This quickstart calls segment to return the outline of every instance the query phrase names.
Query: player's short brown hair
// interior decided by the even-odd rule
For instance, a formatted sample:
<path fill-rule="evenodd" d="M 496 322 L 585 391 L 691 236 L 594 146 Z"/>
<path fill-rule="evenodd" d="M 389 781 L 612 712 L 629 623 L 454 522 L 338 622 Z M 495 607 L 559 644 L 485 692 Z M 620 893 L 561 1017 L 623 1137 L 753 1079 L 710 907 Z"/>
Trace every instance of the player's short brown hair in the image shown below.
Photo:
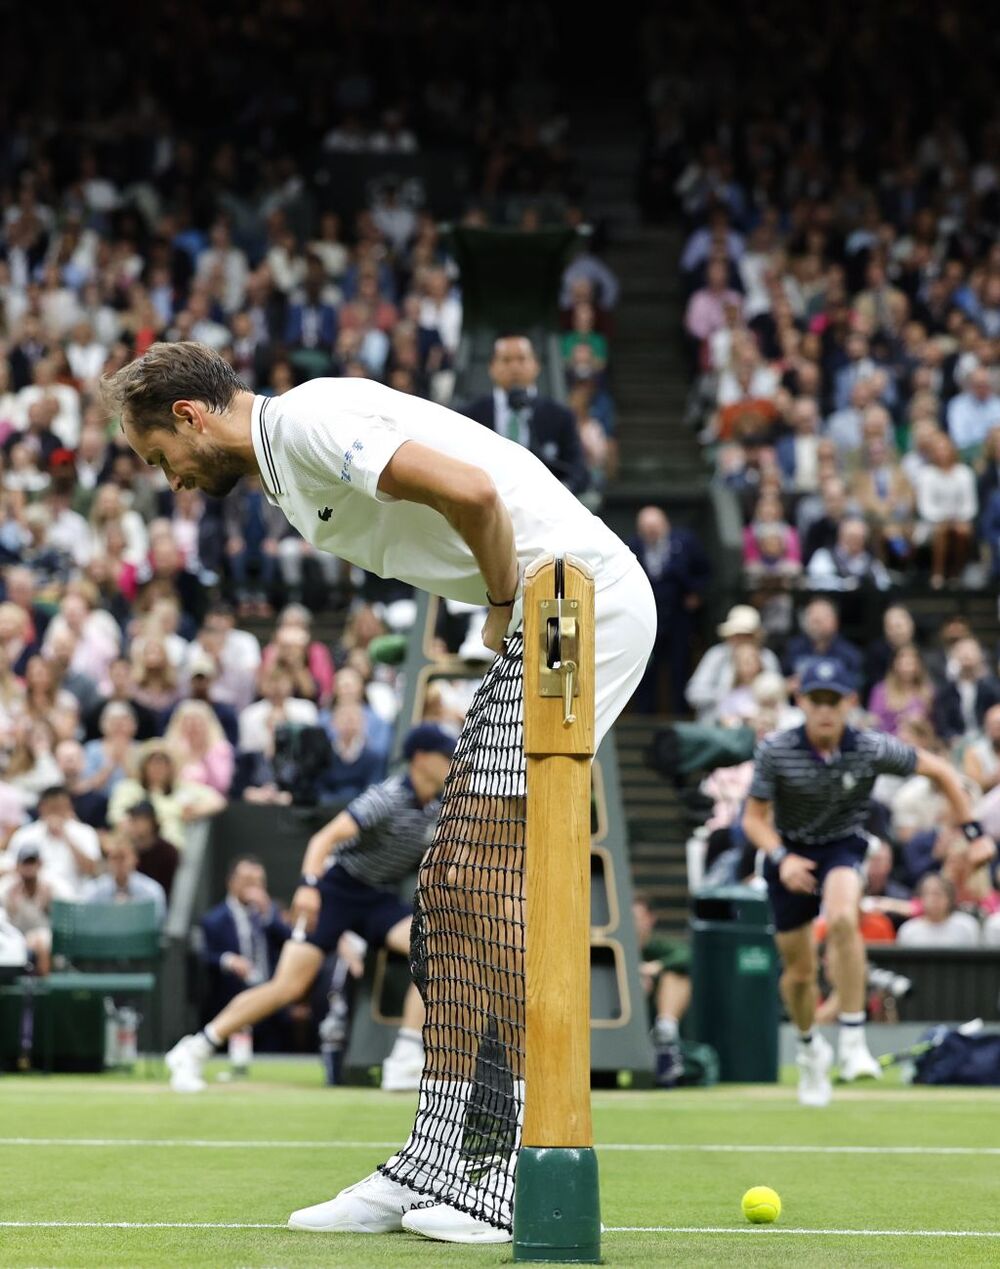
<path fill-rule="evenodd" d="M 177 425 L 171 408 L 175 401 L 186 398 L 204 403 L 214 413 L 228 409 L 238 391 L 251 391 L 221 355 L 204 344 L 192 341 L 179 341 L 171 343 L 159 342 L 152 344 L 145 354 L 100 381 L 104 405 L 110 415 L 127 418 L 132 427 L 140 432 L 158 428 L 174 431 Z"/>

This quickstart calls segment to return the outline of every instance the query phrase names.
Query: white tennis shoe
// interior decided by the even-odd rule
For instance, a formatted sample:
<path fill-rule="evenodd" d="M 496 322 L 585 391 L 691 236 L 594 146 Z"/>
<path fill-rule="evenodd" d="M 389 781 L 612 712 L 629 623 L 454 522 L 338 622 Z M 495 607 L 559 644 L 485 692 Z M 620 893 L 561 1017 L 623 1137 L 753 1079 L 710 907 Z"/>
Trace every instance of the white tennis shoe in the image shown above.
<path fill-rule="evenodd" d="M 414 1044 L 408 1044 L 398 1055 L 391 1053 L 383 1060 L 381 1086 L 384 1091 L 413 1091 L 419 1088 L 424 1066 L 424 1047 Z"/>
<path fill-rule="evenodd" d="M 376 1171 L 366 1178 L 346 1188 L 331 1200 L 293 1212 L 288 1221 L 288 1228 L 316 1233 L 337 1232 L 379 1234 L 399 1232 L 404 1228 L 403 1219 L 416 1205 L 427 1201 L 426 1197 Z"/>
<path fill-rule="evenodd" d="M 181 1093 L 199 1093 L 207 1087 L 203 1075 L 204 1061 L 208 1055 L 204 1051 L 205 1043 L 198 1035 L 187 1035 L 177 1042 L 173 1048 L 165 1055 L 165 1063 L 170 1074 L 170 1086 L 173 1091 Z"/>
<path fill-rule="evenodd" d="M 447 1204 L 437 1204 L 432 1206 L 412 1209 L 402 1219 L 402 1228 L 430 1239 L 452 1243 L 473 1244 L 496 1244 L 512 1242 L 511 1231 L 501 1229 Z"/>
<path fill-rule="evenodd" d="M 870 1052 L 862 1034 L 856 1039 L 839 1045 L 839 1075 L 842 1082 L 852 1082 L 863 1079 L 880 1079 L 882 1075 L 882 1068 Z"/>
<path fill-rule="evenodd" d="M 833 1050 L 824 1037 L 817 1032 L 809 1045 L 799 1042 L 796 1063 L 799 1069 L 798 1100 L 803 1106 L 820 1107 L 828 1105 L 832 1097 L 832 1085 L 830 1074 L 833 1063 Z"/>

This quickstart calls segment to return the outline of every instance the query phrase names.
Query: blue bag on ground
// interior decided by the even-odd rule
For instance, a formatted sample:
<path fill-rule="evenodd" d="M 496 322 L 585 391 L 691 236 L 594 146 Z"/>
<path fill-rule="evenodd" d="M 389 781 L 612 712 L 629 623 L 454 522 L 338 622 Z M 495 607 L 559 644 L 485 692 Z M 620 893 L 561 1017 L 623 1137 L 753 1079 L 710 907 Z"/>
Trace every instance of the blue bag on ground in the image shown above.
<path fill-rule="evenodd" d="M 1000 1085 L 1000 1034 L 963 1035 L 953 1029 L 945 1035 L 941 1042 L 917 1059 L 914 1082 L 931 1085 Z"/>

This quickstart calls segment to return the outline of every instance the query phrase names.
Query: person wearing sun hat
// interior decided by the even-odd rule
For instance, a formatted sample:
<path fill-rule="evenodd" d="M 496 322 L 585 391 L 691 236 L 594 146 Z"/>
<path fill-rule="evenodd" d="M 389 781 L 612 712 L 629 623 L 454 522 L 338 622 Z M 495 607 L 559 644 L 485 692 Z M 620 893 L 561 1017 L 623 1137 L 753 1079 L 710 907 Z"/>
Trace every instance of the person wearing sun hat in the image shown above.
<path fill-rule="evenodd" d="M 717 629 L 721 640 L 705 652 L 688 684 L 686 694 L 688 703 L 695 712 L 699 722 L 713 722 L 719 703 L 732 688 L 734 676 L 733 657 L 734 649 L 742 643 L 750 642 L 760 645 L 762 641 L 762 625 L 760 613 L 749 604 L 738 604 L 731 608 L 726 619 Z M 780 664 L 775 654 L 768 648 L 760 647 L 763 670 L 780 673 Z"/>

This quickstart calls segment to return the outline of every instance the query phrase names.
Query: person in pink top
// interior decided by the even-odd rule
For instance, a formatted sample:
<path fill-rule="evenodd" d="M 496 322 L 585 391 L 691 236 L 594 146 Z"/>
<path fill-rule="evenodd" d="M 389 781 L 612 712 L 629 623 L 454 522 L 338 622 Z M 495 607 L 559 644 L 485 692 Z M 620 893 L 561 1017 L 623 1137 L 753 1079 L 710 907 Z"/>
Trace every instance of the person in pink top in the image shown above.
<path fill-rule="evenodd" d="M 758 498 L 752 522 L 743 529 L 743 565 L 747 582 L 752 585 L 773 580 L 791 580 L 798 577 L 802 569 L 801 549 L 797 531 L 787 523 L 780 495 L 766 491 Z"/>
<path fill-rule="evenodd" d="M 228 794 L 234 772 L 234 752 L 210 706 L 203 701 L 186 700 L 175 709 L 164 738 L 167 747 L 175 756 L 181 780 L 205 785 L 224 795 Z"/>
<path fill-rule="evenodd" d="M 277 662 L 293 675 L 296 696 L 314 700 L 321 707 L 327 706 L 332 698 L 335 673 L 333 660 L 329 650 L 324 644 L 311 639 L 312 614 L 302 604 L 292 604 L 285 608 L 280 615 L 273 639 L 263 650 L 261 666 L 265 671 Z"/>
<path fill-rule="evenodd" d="M 742 297 L 728 286 L 728 266 L 724 260 L 710 260 L 706 270 L 706 284 L 691 295 L 685 312 L 684 325 L 689 335 L 700 343 L 708 339 L 727 324 L 727 308 L 742 310 Z"/>
<path fill-rule="evenodd" d="M 873 687 L 869 698 L 868 709 L 879 729 L 896 736 L 901 723 L 915 719 L 926 719 L 930 716 L 934 695 L 933 685 L 917 649 L 910 644 L 897 650 L 885 678 Z"/>

